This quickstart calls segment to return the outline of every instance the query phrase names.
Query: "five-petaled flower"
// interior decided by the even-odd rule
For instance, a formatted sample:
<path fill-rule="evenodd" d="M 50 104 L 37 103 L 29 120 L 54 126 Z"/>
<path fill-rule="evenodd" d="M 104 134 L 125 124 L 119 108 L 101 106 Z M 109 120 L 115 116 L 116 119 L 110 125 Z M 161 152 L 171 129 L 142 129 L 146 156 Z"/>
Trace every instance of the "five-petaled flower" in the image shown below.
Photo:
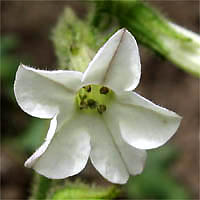
<path fill-rule="evenodd" d="M 76 71 L 70 71 L 62 70 L 52 71 L 38 70 L 21 64 L 17 72 L 14 88 L 17 101 L 21 108 L 29 114 L 35 117 L 52 119 L 45 141 L 39 149 L 25 162 L 25 166 L 34 168 L 37 172 L 49 178 L 60 179 L 75 175 L 81 171 L 85 166 L 89 157 L 92 163 L 102 176 L 111 182 L 121 184 L 126 183 L 130 175 L 136 175 L 141 173 L 144 167 L 146 156 L 146 149 L 156 148 L 167 142 L 174 134 L 179 126 L 181 119 L 176 113 L 156 105 L 137 94 L 132 92 L 138 84 L 140 79 L 141 71 L 140 59 L 137 45 L 133 36 L 125 29 L 121 29 L 110 38 L 98 52 L 84 73 Z"/>

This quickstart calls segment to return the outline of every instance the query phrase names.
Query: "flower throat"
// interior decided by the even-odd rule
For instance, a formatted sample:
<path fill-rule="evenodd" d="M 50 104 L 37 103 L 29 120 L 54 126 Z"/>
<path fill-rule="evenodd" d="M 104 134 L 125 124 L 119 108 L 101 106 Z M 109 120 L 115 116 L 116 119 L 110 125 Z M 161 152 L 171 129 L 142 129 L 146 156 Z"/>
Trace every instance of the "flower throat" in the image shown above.
<path fill-rule="evenodd" d="M 100 114 L 103 114 L 108 108 L 110 102 L 114 95 L 113 91 L 110 89 L 104 86 L 98 85 L 88 85 L 86 86 L 85 86 L 78 91 L 76 97 L 76 101 L 79 109 L 83 111 L 87 111 L 91 112 L 96 111 Z"/>

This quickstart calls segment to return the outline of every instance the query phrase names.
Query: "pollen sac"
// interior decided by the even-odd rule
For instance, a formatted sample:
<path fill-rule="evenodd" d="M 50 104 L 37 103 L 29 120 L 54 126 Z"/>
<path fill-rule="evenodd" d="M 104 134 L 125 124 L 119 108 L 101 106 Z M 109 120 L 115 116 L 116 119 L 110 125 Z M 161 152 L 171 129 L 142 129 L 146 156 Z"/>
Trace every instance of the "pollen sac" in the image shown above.
<path fill-rule="evenodd" d="M 106 106 L 101 104 L 102 105 L 98 105 L 97 107 L 97 111 L 101 114 L 106 111 Z"/>
<path fill-rule="evenodd" d="M 96 101 L 92 99 L 88 99 L 87 102 L 88 106 L 92 109 L 94 109 L 98 106 L 97 105 Z"/>
<path fill-rule="evenodd" d="M 92 113 L 97 112 L 95 113 L 102 114 L 108 110 L 109 106 L 112 101 L 114 97 L 114 92 L 110 89 L 104 86 L 100 85 L 95 85 L 91 84 L 83 87 L 77 92 L 76 98 L 76 102 L 78 107 L 81 112 Z"/>
<path fill-rule="evenodd" d="M 110 91 L 109 90 L 108 88 L 103 86 L 103 87 L 100 88 L 100 94 L 106 94 Z"/>
<path fill-rule="evenodd" d="M 88 107 L 88 105 L 83 99 L 80 103 L 80 109 L 87 109 Z"/>
<path fill-rule="evenodd" d="M 86 86 L 84 87 L 87 92 L 91 92 L 91 85 Z"/>

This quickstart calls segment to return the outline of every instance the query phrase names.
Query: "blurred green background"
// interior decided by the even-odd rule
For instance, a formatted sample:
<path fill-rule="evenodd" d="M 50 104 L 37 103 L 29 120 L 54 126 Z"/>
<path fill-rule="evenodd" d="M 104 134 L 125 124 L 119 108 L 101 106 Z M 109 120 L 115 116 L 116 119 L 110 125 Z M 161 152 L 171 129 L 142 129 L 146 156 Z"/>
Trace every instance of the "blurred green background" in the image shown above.
<path fill-rule="evenodd" d="M 1 172 L 1 199 L 27 199 L 30 192 L 30 186 L 33 170 L 24 168 L 23 164 L 29 155 L 31 155 L 40 144 L 45 136 L 48 126 L 48 120 L 40 120 L 31 117 L 24 113 L 18 106 L 14 97 L 13 86 L 16 71 L 20 62 L 34 67 L 53 69 L 56 67 L 56 59 L 55 54 L 50 37 L 51 31 L 56 23 L 58 17 L 66 6 L 72 7 L 80 17 L 84 17 L 87 13 L 88 8 L 93 3 L 80 1 L 26 1 L 1 1 L 1 77 Z M 178 69 L 172 64 L 159 58 L 149 50 L 139 45 L 141 57 L 142 67 L 142 80 L 136 92 L 158 104 L 175 111 L 184 117 L 182 123 L 177 133 L 169 143 L 163 147 L 155 150 L 149 151 L 146 167 L 143 174 L 136 177 L 132 177 L 126 185 L 122 186 L 123 192 L 120 197 L 124 199 L 198 199 L 199 187 L 199 121 L 199 103 L 198 99 L 199 87 L 199 80 Z M 198 33 L 199 19 L 198 1 L 150 1 L 150 3 L 175 22 Z M 106 187 L 110 184 L 102 178 L 94 169 L 89 162 L 86 169 L 77 177 L 87 183 L 94 183 Z"/>

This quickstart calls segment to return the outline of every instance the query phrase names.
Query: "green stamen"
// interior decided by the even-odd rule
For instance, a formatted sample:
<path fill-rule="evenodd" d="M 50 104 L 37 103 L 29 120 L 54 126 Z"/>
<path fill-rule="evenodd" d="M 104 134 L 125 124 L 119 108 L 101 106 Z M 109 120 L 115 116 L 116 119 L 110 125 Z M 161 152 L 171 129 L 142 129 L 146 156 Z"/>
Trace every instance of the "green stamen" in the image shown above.
<path fill-rule="evenodd" d="M 97 107 L 97 111 L 101 114 L 106 111 L 106 106 L 104 105 L 100 105 Z"/>
<path fill-rule="evenodd" d="M 97 106 L 96 101 L 95 101 L 92 99 L 88 99 L 87 102 L 88 106 L 92 109 L 96 108 Z"/>
<path fill-rule="evenodd" d="M 112 100 L 114 96 L 114 94 L 112 90 L 104 86 L 98 85 L 89 85 L 85 86 L 79 90 L 76 96 L 76 103 L 79 110 L 87 112 L 96 112 L 100 114 L 104 113 L 109 107 L 109 105 Z"/>
<path fill-rule="evenodd" d="M 110 90 L 106 87 L 102 87 L 100 90 L 100 94 L 107 94 L 109 91 Z"/>
<path fill-rule="evenodd" d="M 87 92 L 91 92 L 91 86 L 89 85 L 84 87 Z"/>
<path fill-rule="evenodd" d="M 80 104 L 80 109 L 84 109 L 88 108 L 88 104 L 84 101 L 81 101 Z"/>

